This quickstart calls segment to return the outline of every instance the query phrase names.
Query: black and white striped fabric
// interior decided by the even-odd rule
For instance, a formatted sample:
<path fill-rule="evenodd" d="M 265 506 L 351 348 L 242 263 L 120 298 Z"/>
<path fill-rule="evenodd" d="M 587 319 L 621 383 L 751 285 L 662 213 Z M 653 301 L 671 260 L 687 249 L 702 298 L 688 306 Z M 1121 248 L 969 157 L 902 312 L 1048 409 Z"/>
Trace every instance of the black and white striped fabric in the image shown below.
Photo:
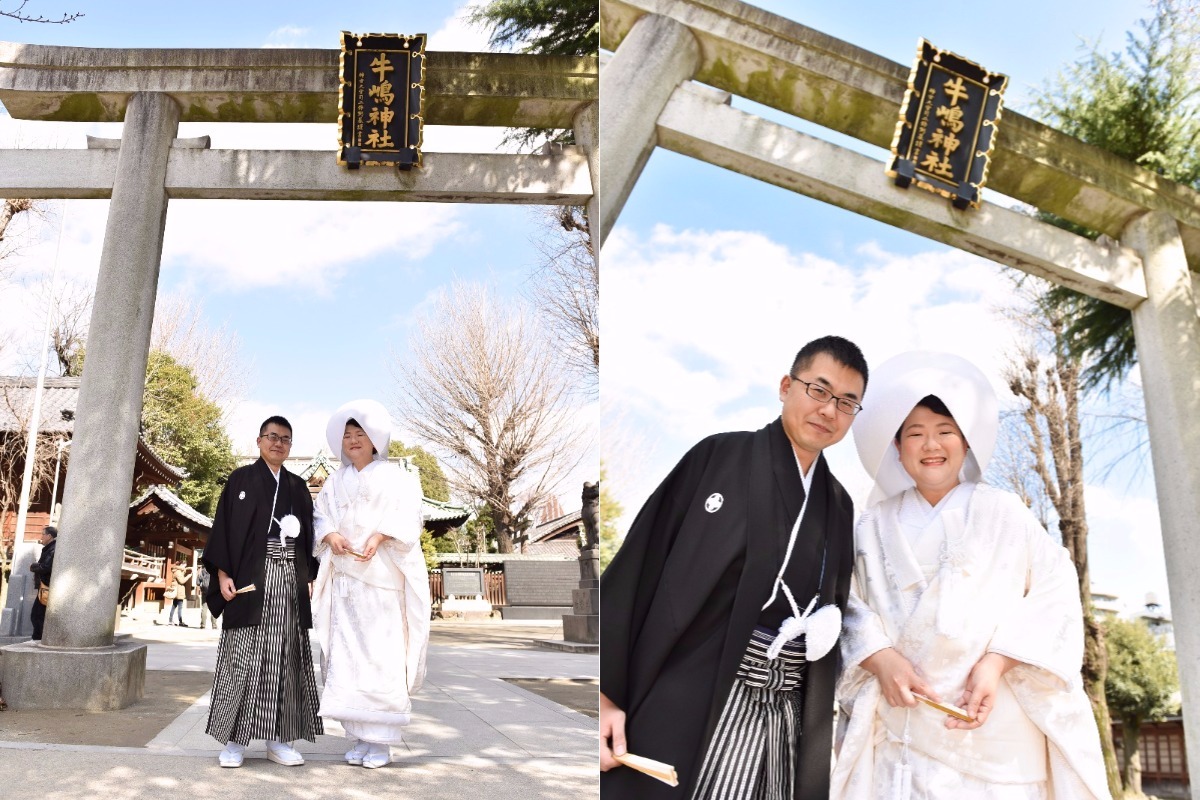
<path fill-rule="evenodd" d="M 760 627 L 754 631 L 738 669 L 737 676 L 708 749 L 692 800 L 791 800 L 795 784 L 801 732 L 802 692 L 806 664 L 803 639 L 786 643 L 776 660 L 768 661 L 765 653 L 776 635 L 773 631 Z"/>
<path fill-rule="evenodd" d="M 235 628 L 223 628 L 220 639 L 206 733 L 223 743 L 231 741 L 247 746 L 253 738 L 289 742 L 299 739 L 312 741 L 323 732 L 322 720 L 317 716 L 318 698 L 308 634 L 299 621 L 294 561 L 295 539 L 283 546 L 278 539 L 268 539 L 264 575 L 262 619 L 260 625 Z"/>

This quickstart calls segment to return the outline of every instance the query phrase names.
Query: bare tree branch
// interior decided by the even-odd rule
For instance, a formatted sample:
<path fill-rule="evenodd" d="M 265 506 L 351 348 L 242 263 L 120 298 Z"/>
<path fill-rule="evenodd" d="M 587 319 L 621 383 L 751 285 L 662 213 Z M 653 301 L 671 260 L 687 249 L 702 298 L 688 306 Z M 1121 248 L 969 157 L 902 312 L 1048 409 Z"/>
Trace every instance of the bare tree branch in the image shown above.
<path fill-rule="evenodd" d="M 252 367 L 241 354 L 239 336 L 226 325 L 213 329 L 205 325 L 203 303 L 185 292 L 161 297 L 157 303 L 151 338 L 151 349 L 169 353 L 177 362 L 191 369 L 201 394 L 221 408 L 224 423 L 240 398 L 244 395 Z"/>
<path fill-rule="evenodd" d="M 543 236 L 534 243 L 542 255 L 541 265 L 533 277 L 532 298 L 541 320 L 557 344 L 560 357 L 565 366 L 579 377 L 587 389 L 593 394 L 597 387 L 600 356 L 599 314 L 599 269 L 592 251 L 591 234 L 582 208 L 562 207 L 549 212 L 543 226 Z"/>
<path fill-rule="evenodd" d="M 435 450 L 448 469 L 450 484 L 461 494 L 488 505 L 501 552 L 512 552 L 514 535 L 529 525 L 535 508 L 579 461 L 582 451 L 575 440 L 574 409 L 569 396 L 569 383 L 556 364 L 553 351 L 523 308 L 505 306 L 481 285 L 457 284 L 439 298 L 430 313 L 419 321 L 410 342 L 411 357 L 393 364 L 399 386 L 398 405 L 408 427 Z"/>
<path fill-rule="evenodd" d="M 11 10 L 0 8 L 0 16 L 7 17 L 22 22 L 44 23 L 51 24 L 66 24 L 74 21 L 84 16 L 83 12 L 68 13 L 64 11 L 60 18 L 56 19 L 47 18 L 40 15 L 27 14 L 24 10 L 30 0 L 20 0 L 16 8 Z"/>

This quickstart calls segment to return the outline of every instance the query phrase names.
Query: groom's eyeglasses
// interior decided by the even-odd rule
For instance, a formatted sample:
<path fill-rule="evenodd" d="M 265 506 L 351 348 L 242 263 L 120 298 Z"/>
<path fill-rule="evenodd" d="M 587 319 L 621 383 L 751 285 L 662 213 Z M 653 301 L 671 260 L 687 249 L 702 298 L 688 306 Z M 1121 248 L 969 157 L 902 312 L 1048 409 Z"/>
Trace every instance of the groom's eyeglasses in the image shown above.
<path fill-rule="evenodd" d="M 290 436 L 280 436 L 273 432 L 270 433 L 264 434 L 259 438 L 266 438 L 271 444 L 281 443 L 285 446 L 291 447 L 292 439 Z"/>
<path fill-rule="evenodd" d="M 789 374 L 790 379 L 805 385 L 806 394 L 811 398 L 823 404 L 835 399 L 837 409 L 846 415 L 853 416 L 859 413 L 862 409 L 862 405 L 846 397 L 839 397 L 819 384 L 805 381 Z"/>

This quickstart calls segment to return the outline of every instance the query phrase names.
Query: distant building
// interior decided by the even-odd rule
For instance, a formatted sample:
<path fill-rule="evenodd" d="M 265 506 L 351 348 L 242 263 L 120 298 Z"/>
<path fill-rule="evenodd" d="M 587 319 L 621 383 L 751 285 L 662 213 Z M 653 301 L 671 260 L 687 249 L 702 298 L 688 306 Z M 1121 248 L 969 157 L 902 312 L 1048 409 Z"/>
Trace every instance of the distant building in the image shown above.
<path fill-rule="evenodd" d="M 283 465 L 288 471 L 298 475 L 305 480 L 314 499 L 320 491 L 326 479 L 342 466 L 340 459 L 336 457 L 326 448 L 322 447 L 315 456 L 293 456 L 286 459 Z M 425 527 L 436 537 L 464 524 L 472 513 L 470 508 L 423 497 L 422 516 Z M 388 458 L 389 462 L 396 464 L 406 471 L 419 476 L 419 468 L 406 456 Z M 239 456 L 239 466 L 250 465 L 258 459 L 257 455 Z"/>
<path fill-rule="evenodd" d="M 41 401 L 39 426 L 39 458 L 45 458 L 48 447 L 51 459 L 56 460 L 57 443 L 62 441 L 61 459 L 56 471 L 52 465 L 31 490 L 24 541 L 37 541 L 44 526 L 58 521 L 67 472 L 80 384 L 80 378 L 47 378 L 45 382 Z M 20 460 L 6 464 L 10 472 L 0 477 L 11 485 L 19 486 L 24 469 L 23 458 L 28 420 L 32 408 L 36 383 L 33 378 L 15 377 L 0 377 L 0 446 L 21 453 Z M 174 485 L 184 478 L 184 471 L 169 464 L 158 455 L 142 437 L 137 442 L 131 495 L 147 487 L 158 484 Z M 12 548 L 16 528 L 17 502 L 16 497 L 0 511 L 0 548 Z"/>
<path fill-rule="evenodd" d="M 516 541 L 520 553 L 531 555 L 567 555 L 576 558 L 580 555 L 584 532 L 581 510 L 576 510 L 544 521 L 518 535 Z M 556 500 L 554 509 L 561 512 Z"/>

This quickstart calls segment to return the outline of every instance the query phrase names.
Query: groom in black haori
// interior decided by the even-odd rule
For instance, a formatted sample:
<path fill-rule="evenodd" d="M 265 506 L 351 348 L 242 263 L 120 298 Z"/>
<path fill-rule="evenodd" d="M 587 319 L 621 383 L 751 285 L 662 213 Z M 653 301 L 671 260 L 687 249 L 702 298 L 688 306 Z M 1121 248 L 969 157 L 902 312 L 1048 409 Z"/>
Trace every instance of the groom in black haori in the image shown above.
<path fill-rule="evenodd" d="M 828 468 L 822 450 L 844 438 L 863 400 L 869 370 L 857 345 L 829 335 L 803 346 L 780 383 L 781 417 L 758 431 L 716 434 L 692 448 L 645 503 L 601 581 L 601 795 L 608 800 L 828 800 L 837 652 L 830 653 L 839 635 L 854 560 L 852 502 Z M 666 763 L 676 770 L 677 788 L 620 763 L 626 754 Z"/>
<path fill-rule="evenodd" d="M 272 416 L 262 424 L 257 442 L 261 457 L 255 463 L 232 471 L 221 495 L 202 563 L 212 576 L 205 600 L 214 617 L 224 617 L 206 732 L 227 745 L 220 755 L 221 767 L 241 767 L 244 751 L 252 739 L 265 739 L 268 759 L 287 766 L 304 764 L 304 758 L 290 744 L 299 739 L 313 741 L 324 729 L 317 714 L 318 702 L 308 631 L 312 626 L 308 585 L 316 577 L 317 564 L 313 556 L 313 503 L 305 481 L 282 467 L 292 445 L 292 427 L 284 417 Z"/>

